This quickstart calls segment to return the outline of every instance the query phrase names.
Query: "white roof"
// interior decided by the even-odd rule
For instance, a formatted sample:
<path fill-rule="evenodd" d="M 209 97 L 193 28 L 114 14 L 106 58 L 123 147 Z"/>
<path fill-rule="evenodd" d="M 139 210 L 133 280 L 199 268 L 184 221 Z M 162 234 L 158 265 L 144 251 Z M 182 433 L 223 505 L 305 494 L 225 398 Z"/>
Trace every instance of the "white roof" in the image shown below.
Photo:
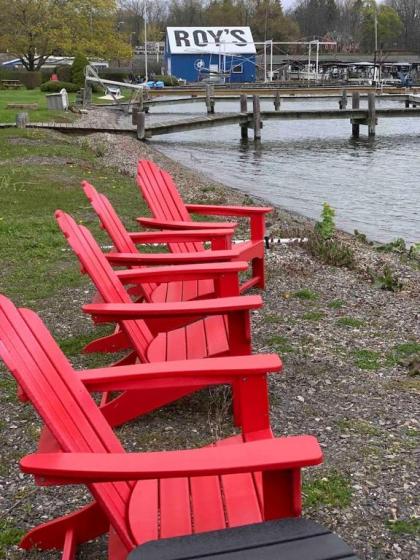
<path fill-rule="evenodd" d="M 204 27 L 167 27 L 167 39 L 169 43 L 170 52 L 174 54 L 203 54 L 207 53 L 216 54 L 255 54 L 256 51 L 250 27 Z"/>

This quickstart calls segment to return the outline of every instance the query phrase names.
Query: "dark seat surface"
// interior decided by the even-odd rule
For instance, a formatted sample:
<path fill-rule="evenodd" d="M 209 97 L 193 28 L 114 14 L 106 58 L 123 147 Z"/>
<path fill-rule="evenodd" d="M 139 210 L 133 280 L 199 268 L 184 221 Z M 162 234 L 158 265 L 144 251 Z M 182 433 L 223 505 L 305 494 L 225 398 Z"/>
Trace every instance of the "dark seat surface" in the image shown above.
<path fill-rule="evenodd" d="M 148 542 L 132 551 L 127 560 L 340 560 L 358 560 L 346 543 L 326 528 L 310 520 L 301 518 L 291 518 L 249 525 L 228 529 Z"/>

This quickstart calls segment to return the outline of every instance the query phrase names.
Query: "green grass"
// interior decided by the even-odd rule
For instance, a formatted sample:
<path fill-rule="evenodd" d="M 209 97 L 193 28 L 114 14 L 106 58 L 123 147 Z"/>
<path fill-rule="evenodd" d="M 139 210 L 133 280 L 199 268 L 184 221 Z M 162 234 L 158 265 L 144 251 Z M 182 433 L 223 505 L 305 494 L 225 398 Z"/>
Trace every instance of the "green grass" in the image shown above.
<path fill-rule="evenodd" d="M 318 506 L 323 505 L 338 508 L 344 508 L 351 504 L 352 491 L 349 478 L 336 472 L 332 472 L 325 476 L 305 482 L 303 485 L 304 503 L 305 507 Z"/>
<path fill-rule="evenodd" d="M 361 320 L 351 317 L 340 317 L 336 322 L 339 326 L 343 326 L 355 328 L 359 328 L 363 326 L 364 326 L 365 323 Z"/>
<path fill-rule="evenodd" d="M 269 313 L 264 315 L 264 320 L 266 323 L 273 324 L 280 323 L 282 320 L 280 316 L 276 314 L 271 314 Z"/>
<path fill-rule="evenodd" d="M 293 352 L 294 349 L 287 338 L 288 337 L 276 335 L 268 339 L 268 344 L 273 347 L 275 351 L 281 354 L 290 353 L 288 352 Z"/>
<path fill-rule="evenodd" d="M 420 535 L 420 518 L 410 518 L 412 519 L 404 520 L 401 519 L 397 520 L 390 520 L 387 522 L 387 526 L 392 533 L 397 534 L 413 535 L 418 536 Z"/>
<path fill-rule="evenodd" d="M 363 435 L 379 436 L 383 433 L 380 429 L 369 422 L 361 419 L 343 419 L 336 422 L 339 430 L 345 433 L 350 432 L 354 432 Z"/>
<path fill-rule="evenodd" d="M 83 349 L 86 345 L 92 341 L 104 336 L 111 334 L 114 330 L 114 326 L 110 325 L 105 326 L 96 326 L 94 332 L 87 334 L 83 334 L 71 337 L 64 339 L 57 339 L 57 342 L 64 353 L 69 356 L 75 356 L 81 353 Z"/>
<path fill-rule="evenodd" d="M 325 313 L 321 311 L 311 311 L 306 313 L 301 317 L 305 320 L 312 321 L 319 321 L 323 318 L 325 317 Z"/>
<path fill-rule="evenodd" d="M 20 89 L 22 90 L 0 90 L 0 123 L 8 123 L 15 122 L 16 114 L 23 111 L 28 112 L 30 122 L 72 122 L 77 116 L 71 112 L 55 111 L 49 111 L 47 108 L 46 93 L 42 92 L 38 89 L 32 90 Z M 35 110 L 19 109 L 8 109 L 7 106 L 10 103 L 38 103 L 39 108 Z M 73 102 L 76 94 L 69 94 L 69 102 Z"/>
<path fill-rule="evenodd" d="M 396 365 L 410 357 L 420 354 L 420 343 L 415 341 L 408 341 L 401 344 L 396 345 L 387 356 L 387 365 Z"/>
<path fill-rule="evenodd" d="M 320 297 L 319 296 L 316 292 L 314 292 L 309 289 L 304 288 L 304 289 L 299 290 L 294 292 L 292 295 L 297 298 L 303 300 L 316 300 Z"/>
<path fill-rule="evenodd" d="M 85 223 L 99 240 L 109 244 L 109 239 L 99 227 L 98 222 L 80 186 L 81 179 L 88 179 L 102 192 L 109 197 L 129 229 L 136 229 L 135 216 L 148 214 L 138 194 L 133 179 L 121 175 L 112 169 L 103 167 L 93 151 L 84 146 L 73 145 L 68 137 L 58 138 L 45 131 L 6 129 L 0 131 L 0 143 L 2 147 L 0 155 L 0 174 L 0 239 L 0 256 L 2 264 L 0 279 L 3 292 L 18 304 L 30 305 L 44 298 L 52 297 L 62 289 L 74 287 L 88 282 L 87 278 L 80 275 L 78 265 L 54 220 L 54 210 L 61 209 L 73 215 L 77 221 Z M 51 165 L 41 165 L 30 160 L 27 164 L 25 159 L 34 154 L 50 159 Z"/>
<path fill-rule="evenodd" d="M 12 526 L 9 522 L 5 521 L 0 521 L 0 554 L 6 553 L 10 546 L 12 546 L 18 543 L 23 535 L 24 535 L 24 531 Z"/>
<path fill-rule="evenodd" d="M 338 309 L 342 308 L 345 304 L 342 300 L 338 299 L 334 300 L 332 300 L 328 305 L 329 308 L 334 309 Z"/>
<path fill-rule="evenodd" d="M 353 355 L 355 359 L 355 363 L 360 369 L 372 371 L 376 371 L 382 365 L 380 360 L 381 354 L 378 352 L 365 349 L 354 350 Z"/>

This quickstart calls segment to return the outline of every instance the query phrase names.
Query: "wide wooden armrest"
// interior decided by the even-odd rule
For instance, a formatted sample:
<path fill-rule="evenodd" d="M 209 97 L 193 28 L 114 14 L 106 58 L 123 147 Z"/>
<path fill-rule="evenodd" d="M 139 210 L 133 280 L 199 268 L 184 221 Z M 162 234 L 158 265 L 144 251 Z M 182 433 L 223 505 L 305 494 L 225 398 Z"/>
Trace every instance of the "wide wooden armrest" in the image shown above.
<path fill-rule="evenodd" d="M 147 318 L 155 318 L 176 317 L 196 315 L 219 315 L 231 312 L 238 312 L 261 308 L 263 303 L 260 296 L 240 296 L 236 297 L 227 297 L 208 300 L 202 300 L 183 302 L 159 303 L 101 303 L 87 304 L 82 307 L 83 311 L 90 314 L 95 315 L 97 320 L 100 321 L 101 317 L 113 321 Z"/>
<path fill-rule="evenodd" d="M 151 228 L 164 229 L 179 229 L 183 230 L 200 229 L 230 229 L 238 227 L 236 222 L 213 222 L 191 221 L 174 221 L 160 220 L 153 218 L 145 218 L 141 217 L 136 219 L 142 226 Z"/>
<path fill-rule="evenodd" d="M 234 232 L 232 228 L 223 228 L 219 229 L 206 229 L 194 231 L 194 230 L 181 231 L 175 230 L 167 230 L 155 232 L 130 232 L 129 235 L 135 244 L 143 244 L 158 243 L 162 244 L 171 242 L 175 243 L 190 242 L 198 242 L 211 241 L 212 239 L 229 237 L 233 236 Z"/>
<path fill-rule="evenodd" d="M 272 207 L 231 206 L 195 204 L 186 204 L 185 206 L 189 212 L 207 215 L 239 216 L 251 217 L 257 215 L 267 214 L 273 211 Z"/>
<path fill-rule="evenodd" d="M 228 261 L 239 257 L 239 250 L 234 248 L 226 250 L 210 250 L 188 253 L 123 253 L 113 252 L 105 254 L 108 261 L 112 264 L 122 266 L 148 265 L 159 264 L 163 265 L 168 264 L 191 264 L 199 262 L 213 262 Z"/>
<path fill-rule="evenodd" d="M 137 453 L 45 453 L 28 455 L 20 461 L 21 471 L 35 475 L 82 482 L 96 482 L 201 476 L 296 469 L 322 463 L 322 452 L 316 438 L 312 436 L 293 436 L 273 439 L 266 439 L 238 444 L 177 451 Z"/>
<path fill-rule="evenodd" d="M 209 377 L 219 380 L 220 377 L 227 380 L 239 377 L 258 375 L 281 371 L 282 363 L 278 355 L 274 354 L 258 354 L 254 355 L 241 356 L 159 362 L 148 364 L 139 364 L 91 369 L 78 372 L 78 376 L 90 391 L 117 391 L 141 386 L 146 381 L 154 379 L 164 379 L 172 377 L 185 378 Z"/>
<path fill-rule="evenodd" d="M 224 263 L 196 264 L 172 266 L 167 266 L 148 268 L 142 268 L 114 271 L 123 284 L 144 282 L 155 283 L 197 279 L 210 279 L 228 274 L 237 273 L 244 271 L 248 268 L 248 263 L 239 261 L 231 263 Z"/>

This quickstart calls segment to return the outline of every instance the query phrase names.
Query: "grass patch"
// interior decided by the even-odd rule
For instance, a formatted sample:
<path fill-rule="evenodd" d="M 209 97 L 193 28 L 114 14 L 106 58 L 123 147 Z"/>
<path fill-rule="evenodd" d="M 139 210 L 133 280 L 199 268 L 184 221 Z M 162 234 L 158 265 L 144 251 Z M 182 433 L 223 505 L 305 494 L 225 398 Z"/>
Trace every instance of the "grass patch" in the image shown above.
<path fill-rule="evenodd" d="M 314 321 L 318 321 L 325 317 L 325 313 L 321 311 L 311 311 L 306 313 L 301 317 L 305 320 Z"/>
<path fill-rule="evenodd" d="M 342 300 L 338 299 L 334 300 L 332 300 L 328 305 L 329 308 L 334 309 L 341 309 L 345 304 Z"/>
<path fill-rule="evenodd" d="M 387 365 L 397 365 L 413 356 L 420 354 L 420 343 L 415 341 L 409 341 L 404 343 L 396 345 L 387 356 Z"/>
<path fill-rule="evenodd" d="M 64 353 L 69 356 L 74 356 L 80 354 L 85 346 L 92 341 L 104 336 L 111 334 L 115 330 L 115 326 L 110 325 L 109 326 L 97 327 L 93 333 L 78 335 L 64 339 L 57 340 L 57 342 Z"/>
<path fill-rule="evenodd" d="M 340 317 L 337 321 L 336 323 L 341 326 L 356 328 L 360 328 L 360 327 L 364 326 L 364 322 L 358 319 L 351 317 Z"/>
<path fill-rule="evenodd" d="M 355 359 L 355 363 L 360 369 L 372 371 L 378 370 L 381 365 L 380 360 L 380 353 L 378 352 L 365 349 L 360 349 L 353 352 Z"/>
<path fill-rule="evenodd" d="M 16 545 L 24 535 L 25 531 L 12 526 L 9 522 L 5 521 L 0 521 L 0 554 L 6 553 L 10 546 Z"/>
<path fill-rule="evenodd" d="M 282 322 L 282 320 L 280 316 L 276 314 L 267 314 L 265 315 L 264 316 L 264 321 L 269 324 L 276 324 Z"/>
<path fill-rule="evenodd" d="M 342 419 L 337 422 L 338 429 L 343 432 L 355 432 L 362 435 L 367 435 L 378 436 L 382 435 L 382 431 L 378 428 L 367 421 L 360 419 Z"/>
<path fill-rule="evenodd" d="M 410 518 L 412 519 L 404 520 L 401 519 L 397 520 L 388 520 L 387 526 L 392 533 L 397 534 L 415 535 L 418 536 L 420 535 L 420 518 Z"/>
<path fill-rule="evenodd" d="M 337 472 L 333 472 L 326 476 L 303 483 L 304 507 L 318 506 L 322 505 L 340 508 L 346 507 L 351 503 L 352 491 L 349 479 Z"/>
<path fill-rule="evenodd" d="M 293 292 L 293 297 L 303 300 L 311 300 L 313 301 L 318 299 L 319 295 L 315 292 L 314 292 L 309 289 L 306 288 Z"/>
<path fill-rule="evenodd" d="M 280 353 L 281 354 L 289 353 L 294 351 L 293 347 L 288 340 L 287 337 L 283 336 L 276 335 L 272 337 L 268 340 L 268 344 L 273 347 L 275 351 Z"/>
<path fill-rule="evenodd" d="M 80 186 L 81 179 L 88 179 L 102 192 L 109 197 L 129 229 L 136 229 L 135 216 L 148 214 L 146 207 L 137 194 L 133 180 L 109 168 L 104 168 L 92 150 L 69 142 L 69 138 L 38 131 L 5 129 L 0 131 L 1 147 L 9 145 L 0 155 L 0 161 L 22 157 L 22 161 L 0 165 L 0 196 L 2 202 L 0 212 L 0 256 L 2 264 L 1 277 L 2 291 L 18 304 L 32 306 L 36 301 L 53 296 L 61 290 L 86 284 L 89 280 L 80 274 L 78 265 L 54 219 L 54 211 L 60 208 L 70 213 L 77 221 L 82 222 L 90 228 L 98 241 L 110 244 L 110 240 L 100 228 L 96 217 Z M 24 158 L 28 156 L 28 144 L 10 143 L 11 138 L 35 143 L 36 152 L 44 157 L 62 156 L 71 158 L 69 165 L 56 164 L 46 165 L 25 164 Z"/>
<path fill-rule="evenodd" d="M 49 111 L 47 108 L 46 94 L 38 89 L 31 90 L 0 90 L 0 123 L 14 123 L 16 118 L 16 114 L 20 112 L 28 112 L 30 122 L 72 122 L 78 117 L 71 112 L 57 111 Z M 11 109 L 6 107 L 10 103 L 15 103 L 24 104 L 37 103 L 39 108 L 34 110 L 20 109 Z M 75 99 L 75 94 L 69 94 L 69 102 L 72 103 Z"/>

